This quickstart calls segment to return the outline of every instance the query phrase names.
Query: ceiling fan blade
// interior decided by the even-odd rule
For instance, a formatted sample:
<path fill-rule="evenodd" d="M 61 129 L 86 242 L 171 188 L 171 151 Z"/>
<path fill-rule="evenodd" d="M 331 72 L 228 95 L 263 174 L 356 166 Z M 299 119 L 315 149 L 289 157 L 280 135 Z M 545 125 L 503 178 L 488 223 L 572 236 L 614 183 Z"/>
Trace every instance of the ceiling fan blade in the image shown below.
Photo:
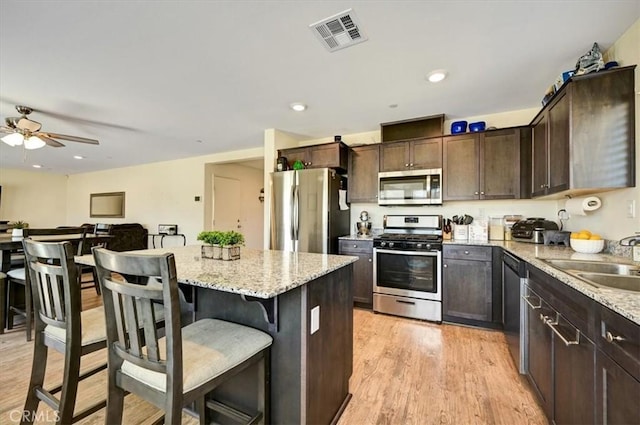
<path fill-rule="evenodd" d="M 37 133 L 37 137 L 44 141 L 48 146 L 55 147 L 65 147 L 65 145 L 53 139 L 42 133 Z"/>
<path fill-rule="evenodd" d="M 41 127 L 41 124 L 35 121 L 29 119 L 25 117 L 21 117 L 18 121 L 16 126 L 22 130 L 26 130 L 33 133 L 39 131 Z"/>
<path fill-rule="evenodd" d="M 45 133 L 39 133 L 35 135 L 39 136 L 42 135 L 48 138 L 52 138 L 70 141 L 90 144 L 95 145 L 99 145 L 98 140 L 86 138 L 75 136 L 47 132 Z"/>
<path fill-rule="evenodd" d="M 10 134 L 15 132 L 15 129 L 10 127 L 0 126 L 0 132 Z"/>

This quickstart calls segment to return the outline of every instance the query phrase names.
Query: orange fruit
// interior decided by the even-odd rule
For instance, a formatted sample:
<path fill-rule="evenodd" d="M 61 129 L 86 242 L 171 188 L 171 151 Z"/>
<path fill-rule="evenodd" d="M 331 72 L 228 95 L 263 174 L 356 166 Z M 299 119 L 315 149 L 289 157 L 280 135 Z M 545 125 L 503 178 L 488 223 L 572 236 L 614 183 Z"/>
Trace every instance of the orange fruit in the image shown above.
<path fill-rule="evenodd" d="M 592 233 L 589 230 L 583 229 L 578 232 L 581 233 L 588 235 L 588 237 L 590 237 Z"/>
<path fill-rule="evenodd" d="M 578 234 L 577 232 L 573 232 L 570 234 L 570 238 L 573 239 L 578 239 Z"/>
<path fill-rule="evenodd" d="M 600 235 L 596 234 L 592 234 L 589 239 L 592 240 L 600 240 L 603 238 Z"/>

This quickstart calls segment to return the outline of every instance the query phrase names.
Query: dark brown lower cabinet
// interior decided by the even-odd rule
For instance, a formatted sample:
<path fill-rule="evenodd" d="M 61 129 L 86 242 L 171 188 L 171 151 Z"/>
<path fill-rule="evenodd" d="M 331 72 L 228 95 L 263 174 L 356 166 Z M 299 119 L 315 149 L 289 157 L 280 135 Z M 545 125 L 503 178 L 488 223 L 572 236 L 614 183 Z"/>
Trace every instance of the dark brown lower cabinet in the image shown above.
<path fill-rule="evenodd" d="M 489 246 L 478 246 L 458 244 L 444 244 L 443 249 L 443 321 L 492 328 L 502 328 L 502 292 L 501 271 L 499 267 L 493 268 L 494 257 L 499 258 L 499 250 L 494 250 Z"/>
<path fill-rule="evenodd" d="M 554 420 L 556 424 L 593 424 L 595 419 L 594 392 L 595 383 L 594 372 L 595 344 L 569 324 L 562 325 L 562 318 L 556 328 L 562 336 L 554 335 L 553 342 L 554 374 Z"/>
<path fill-rule="evenodd" d="M 640 325 L 599 304 L 597 311 L 596 342 L 598 348 L 596 356 L 596 402 L 597 422 L 603 424 L 640 424 Z"/>
<path fill-rule="evenodd" d="M 372 308 L 373 298 L 373 240 L 340 240 L 339 247 L 339 254 L 344 255 L 356 256 L 360 258 L 354 263 L 353 270 L 353 296 L 354 304 L 360 307 Z"/>
<path fill-rule="evenodd" d="M 600 350 L 597 350 L 596 363 L 596 401 L 597 423 L 602 424 L 640 424 L 640 381 L 637 380 L 607 355 Z"/>
<path fill-rule="evenodd" d="M 595 396 L 595 367 L 596 347 L 592 339 L 593 335 L 594 306 L 593 302 L 569 287 L 538 270 L 529 270 L 529 277 L 525 295 L 527 306 L 527 353 L 528 357 L 527 376 L 539 398 L 547 416 L 553 424 L 594 424 L 596 419 Z"/>
<path fill-rule="evenodd" d="M 553 371 L 552 367 L 553 361 L 552 355 L 553 351 L 552 340 L 552 334 L 550 330 L 542 319 L 551 313 L 551 309 L 542 299 L 539 295 L 527 287 L 525 297 L 527 304 L 527 355 L 528 359 L 527 370 L 527 375 L 541 402 L 544 411 L 547 417 L 552 417 L 553 411 Z"/>

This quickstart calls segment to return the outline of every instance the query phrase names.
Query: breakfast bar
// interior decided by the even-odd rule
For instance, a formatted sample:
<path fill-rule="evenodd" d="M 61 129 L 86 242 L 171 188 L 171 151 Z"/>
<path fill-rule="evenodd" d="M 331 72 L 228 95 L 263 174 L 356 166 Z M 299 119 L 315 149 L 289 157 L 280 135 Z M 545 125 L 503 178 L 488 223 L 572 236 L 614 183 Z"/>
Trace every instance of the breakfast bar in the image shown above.
<path fill-rule="evenodd" d="M 175 256 L 178 282 L 192 289 L 196 318 L 218 318 L 254 327 L 270 334 L 273 338 L 271 353 L 271 422 L 278 424 L 324 424 L 335 423 L 350 399 L 349 382 L 353 366 L 352 264 L 358 257 L 250 249 L 242 248 L 240 260 L 226 261 L 202 258 L 199 244 L 168 249 L 140 250 L 140 254 L 157 254 L 171 251 Z M 252 382 L 253 377 L 250 372 L 216 391 L 216 396 L 241 407 L 251 407 L 258 398 L 257 387 Z M 77 263 L 93 265 L 93 257 L 87 255 L 75 258 Z M 249 388 L 256 388 L 255 396 L 246 394 Z"/>

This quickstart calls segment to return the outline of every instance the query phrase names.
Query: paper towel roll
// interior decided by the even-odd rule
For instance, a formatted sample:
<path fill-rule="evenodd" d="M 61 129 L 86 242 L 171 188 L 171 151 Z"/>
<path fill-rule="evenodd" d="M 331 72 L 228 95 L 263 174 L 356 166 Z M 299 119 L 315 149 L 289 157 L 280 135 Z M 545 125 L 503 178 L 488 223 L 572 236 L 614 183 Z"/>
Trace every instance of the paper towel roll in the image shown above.
<path fill-rule="evenodd" d="M 602 204 L 601 200 L 598 197 L 592 196 L 588 197 L 578 197 L 570 199 L 566 201 L 565 208 L 570 215 L 586 216 L 588 212 L 594 211 L 600 208 Z"/>

